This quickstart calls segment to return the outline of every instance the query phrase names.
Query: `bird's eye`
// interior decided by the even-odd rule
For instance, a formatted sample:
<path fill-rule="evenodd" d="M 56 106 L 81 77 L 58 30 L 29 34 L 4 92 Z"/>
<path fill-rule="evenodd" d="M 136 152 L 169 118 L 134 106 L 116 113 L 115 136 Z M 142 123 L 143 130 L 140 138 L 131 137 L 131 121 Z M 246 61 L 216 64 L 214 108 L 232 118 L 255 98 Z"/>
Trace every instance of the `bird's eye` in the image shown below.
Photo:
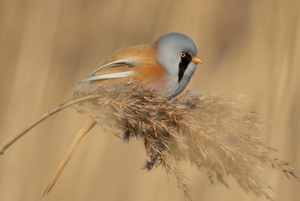
<path fill-rule="evenodd" d="M 180 58 L 181 56 L 182 58 L 186 57 L 186 53 L 181 52 L 180 54 Z"/>

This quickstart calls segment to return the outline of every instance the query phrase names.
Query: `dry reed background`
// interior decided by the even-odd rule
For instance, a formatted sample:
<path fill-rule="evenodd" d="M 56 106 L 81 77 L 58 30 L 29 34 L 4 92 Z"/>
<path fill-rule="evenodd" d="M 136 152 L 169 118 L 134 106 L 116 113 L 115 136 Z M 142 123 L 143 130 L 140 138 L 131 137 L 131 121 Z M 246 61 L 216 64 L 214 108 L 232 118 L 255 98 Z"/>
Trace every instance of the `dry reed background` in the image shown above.
<path fill-rule="evenodd" d="M 300 2 L 296 0 L 277 1 L 239 0 L 189 1 L 88 1 L 79 0 L 73 1 L 1 0 L 0 5 L 0 119 L 0 144 L 8 137 L 22 129 L 42 114 L 68 98 L 75 83 L 88 76 L 98 63 L 116 49 L 121 47 L 153 41 L 163 34 L 173 31 L 183 32 L 193 38 L 198 47 L 199 56 L 204 62 L 198 69 L 189 88 L 207 92 L 221 88 L 230 91 L 242 91 L 257 101 L 251 106 L 257 110 L 265 124 L 265 132 L 263 137 L 268 144 L 279 150 L 279 156 L 293 162 L 294 167 L 300 171 L 300 128 L 298 124 L 300 116 L 300 83 L 299 77 L 300 31 Z M 182 194 L 176 187 L 176 181 L 172 177 L 168 180 L 162 168 L 154 169 L 149 173 L 141 169 L 145 158 L 143 144 L 135 140 L 128 144 L 113 136 L 103 133 L 99 127 L 93 130 L 82 142 L 51 193 L 42 199 L 41 196 L 47 183 L 83 121 L 84 116 L 69 109 L 52 118 L 35 129 L 9 149 L 0 159 L 0 200 L 65 200 L 142 200 L 183 200 Z M 205 174 L 184 163 L 181 168 L 190 180 L 189 184 L 195 191 L 192 198 L 196 200 L 258 200 L 252 195 L 247 195 L 231 178 L 229 190 L 221 185 L 211 186 Z M 295 180 L 288 180 L 281 172 L 267 170 L 266 175 L 270 184 L 278 191 L 270 194 L 277 200 L 294 201 L 299 199 L 300 183 Z"/>

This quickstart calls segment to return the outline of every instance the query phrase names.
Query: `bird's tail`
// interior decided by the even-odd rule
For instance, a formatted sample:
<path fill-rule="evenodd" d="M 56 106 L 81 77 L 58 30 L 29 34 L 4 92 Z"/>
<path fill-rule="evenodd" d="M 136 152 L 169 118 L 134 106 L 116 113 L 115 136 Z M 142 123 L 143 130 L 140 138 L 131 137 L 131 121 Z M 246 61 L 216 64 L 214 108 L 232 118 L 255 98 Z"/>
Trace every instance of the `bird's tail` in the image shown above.
<path fill-rule="evenodd" d="M 89 117 L 88 118 L 84 123 L 82 127 L 73 141 L 67 152 L 62 160 L 59 165 L 52 177 L 43 195 L 48 194 L 52 188 L 68 162 L 71 157 L 72 154 L 78 144 L 87 133 L 93 128 L 96 123 L 94 120 Z"/>

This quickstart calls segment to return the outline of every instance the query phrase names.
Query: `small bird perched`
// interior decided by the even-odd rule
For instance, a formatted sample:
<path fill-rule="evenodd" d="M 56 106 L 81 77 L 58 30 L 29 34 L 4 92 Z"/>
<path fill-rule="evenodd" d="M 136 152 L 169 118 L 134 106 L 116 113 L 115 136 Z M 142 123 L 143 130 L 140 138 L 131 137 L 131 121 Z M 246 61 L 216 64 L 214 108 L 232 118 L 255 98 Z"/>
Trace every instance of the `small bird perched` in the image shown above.
<path fill-rule="evenodd" d="M 128 47 L 118 50 L 101 63 L 97 69 L 92 72 L 90 76 L 79 84 L 88 82 L 87 85 L 99 85 L 104 84 L 123 83 L 136 82 L 146 89 L 152 90 L 158 95 L 170 99 L 178 95 L 185 89 L 196 69 L 197 64 L 202 62 L 197 56 L 197 48 L 193 41 L 187 36 L 180 33 L 170 33 L 161 37 L 154 43 Z M 44 193 L 45 194 L 49 193 L 70 158 L 72 153 L 77 145 L 81 140 L 96 123 L 92 118 L 88 117 L 73 142 L 51 179 Z"/>
<path fill-rule="evenodd" d="M 11 145 L 27 132 L 52 115 L 72 105 L 79 112 L 89 115 L 51 179 L 44 193 L 49 193 L 71 156 L 77 145 L 93 126 L 98 123 L 102 125 L 104 130 L 108 126 L 110 132 L 118 136 L 126 142 L 133 137 L 139 138 L 144 142 L 146 154 L 149 158 L 143 167 L 150 170 L 155 166 L 163 165 L 168 175 L 173 174 L 177 180 L 178 188 L 182 190 L 186 199 L 191 200 L 190 194 L 191 188 L 185 184 L 185 177 L 178 168 L 176 162 L 181 161 L 189 161 L 207 174 L 212 183 L 218 182 L 227 185 L 225 180 L 229 175 L 233 176 L 242 188 L 248 192 L 271 199 L 266 190 L 272 189 L 258 173 L 265 165 L 281 171 L 287 176 L 291 176 L 300 181 L 292 166 L 288 163 L 273 156 L 274 149 L 264 144 L 258 137 L 262 129 L 259 119 L 254 111 L 249 111 L 244 107 L 245 101 L 240 94 L 234 95 L 225 95 L 221 92 L 202 94 L 188 92 L 179 97 L 173 98 L 183 91 L 189 82 L 197 66 L 202 61 L 196 56 L 197 52 L 195 44 L 189 37 L 179 33 L 170 33 L 160 38 L 154 43 L 130 47 L 118 50 L 100 64 L 91 74 L 88 78 L 77 84 L 72 95 L 69 100 L 43 115 L 24 130 L 10 138 L 0 146 L 0 156 Z"/>

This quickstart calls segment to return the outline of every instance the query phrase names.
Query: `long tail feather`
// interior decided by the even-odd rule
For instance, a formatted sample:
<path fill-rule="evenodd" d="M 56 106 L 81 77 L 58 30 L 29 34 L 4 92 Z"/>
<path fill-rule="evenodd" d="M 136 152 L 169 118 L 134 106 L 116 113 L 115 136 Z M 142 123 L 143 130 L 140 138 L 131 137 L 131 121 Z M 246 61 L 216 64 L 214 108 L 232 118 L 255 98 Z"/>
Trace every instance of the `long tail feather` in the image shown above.
<path fill-rule="evenodd" d="M 64 168 L 68 162 L 71 157 L 72 154 L 78 144 L 87 133 L 93 128 L 96 123 L 93 119 L 89 118 L 84 122 L 84 123 L 82 127 L 73 141 L 70 147 L 62 160 L 59 165 L 52 177 L 43 195 L 48 194 L 52 188 L 62 172 Z"/>

